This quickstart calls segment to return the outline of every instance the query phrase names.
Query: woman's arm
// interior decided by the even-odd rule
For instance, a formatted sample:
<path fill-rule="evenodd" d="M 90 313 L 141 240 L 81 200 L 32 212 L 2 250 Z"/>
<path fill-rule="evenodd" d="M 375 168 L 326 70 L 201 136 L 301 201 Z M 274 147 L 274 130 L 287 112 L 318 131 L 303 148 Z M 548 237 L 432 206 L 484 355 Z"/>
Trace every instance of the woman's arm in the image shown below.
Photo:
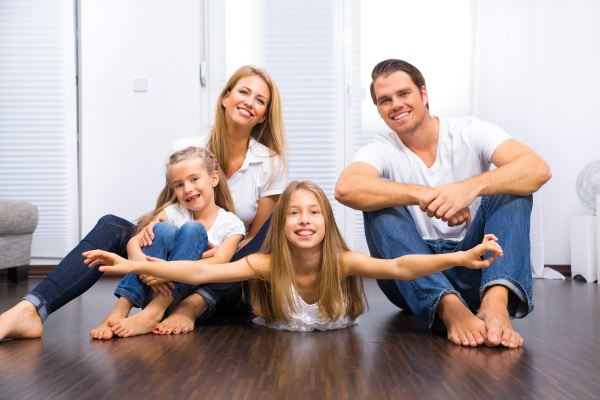
<path fill-rule="evenodd" d="M 242 241 L 239 247 L 241 248 L 253 238 L 273 212 L 274 209 L 280 195 L 272 195 L 259 198 L 256 215 L 250 227 L 249 232 L 245 240 Z"/>
<path fill-rule="evenodd" d="M 90 268 L 100 265 L 99 270 L 103 272 L 146 274 L 169 280 L 191 284 L 226 282 L 235 282 L 260 277 L 267 277 L 270 266 L 270 256 L 262 254 L 254 254 L 232 263 L 216 264 L 208 264 L 204 261 L 164 261 L 148 257 L 146 261 L 134 261 L 123 258 L 113 253 L 100 250 L 94 250 L 83 253 L 86 258 L 85 262 Z"/>
<path fill-rule="evenodd" d="M 482 243 L 467 251 L 432 255 L 412 254 L 389 260 L 372 258 L 364 254 L 356 252 L 347 252 L 342 255 L 342 264 L 346 275 L 353 275 L 377 279 L 389 279 L 410 280 L 442 271 L 457 266 L 462 266 L 473 269 L 486 268 L 503 253 L 501 246 L 497 243 L 497 239 L 492 233 L 484 236 Z M 484 260 L 483 256 L 488 252 L 493 252 L 491 256 Z"/>

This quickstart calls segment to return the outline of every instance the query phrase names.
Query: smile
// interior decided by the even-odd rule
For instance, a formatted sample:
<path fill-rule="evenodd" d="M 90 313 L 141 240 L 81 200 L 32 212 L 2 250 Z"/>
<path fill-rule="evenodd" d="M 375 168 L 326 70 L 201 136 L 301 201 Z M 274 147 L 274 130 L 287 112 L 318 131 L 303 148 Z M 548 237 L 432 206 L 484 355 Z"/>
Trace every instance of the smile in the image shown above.
<path fill-rule="evenodd" d="M 397 121 L 402 119 L 408 116 L 410 113 L 411 112 L 407 111 L 393 117 L 391 117 L 392 120 Z"/>
<path fill-rule="evenodd" d="M 187 198 L 186 197 L 186 202 L 193 202 L 200 198 L 201 196 L 201 194 L 197 194 L 192 196 L 191 196 Z"/>

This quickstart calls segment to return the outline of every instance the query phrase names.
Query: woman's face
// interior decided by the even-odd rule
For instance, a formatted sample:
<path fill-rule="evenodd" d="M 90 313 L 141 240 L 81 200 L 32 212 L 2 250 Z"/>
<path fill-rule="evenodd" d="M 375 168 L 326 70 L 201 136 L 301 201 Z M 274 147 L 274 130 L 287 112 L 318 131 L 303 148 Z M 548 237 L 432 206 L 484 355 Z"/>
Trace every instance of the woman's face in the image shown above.
<path fill-rule="evenodd" d="M 222 104 L 225 109 L 226 121 L 236 125 L 252 128 L 257 124 L 265 121 L 267 116 L 266 113 L 270 98 L 270 92 L 267 84 L 260 76 L 252 75 L 239 80 L 231 91 L 228 92 L 222 100 Z"/>

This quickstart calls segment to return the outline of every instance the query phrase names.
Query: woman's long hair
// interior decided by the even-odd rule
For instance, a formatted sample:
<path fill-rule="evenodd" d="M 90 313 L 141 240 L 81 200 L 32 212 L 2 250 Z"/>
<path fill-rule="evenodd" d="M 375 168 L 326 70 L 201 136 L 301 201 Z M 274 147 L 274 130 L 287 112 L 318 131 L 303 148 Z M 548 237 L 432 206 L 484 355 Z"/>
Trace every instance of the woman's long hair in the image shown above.
<path fill-rule="evenodd" d="M 361 277 L 351 276 L 341 279 L 341 254 L 348 249 L 335 221 L 331 205 L 325 194 L 319 186 L 309 181 L 293 181 L 286 188 L 280 197 L 275 209 L 272 222 L 260 253 L 271 254 L 270 276 L 266 279 L 254 280 L 250 282 L 250 302 L 254 313 L 267 321 L 282 319 L 289 322 L 291 313 L 298 311 L 292 292 L 292 285 L 296 283 L 296 274 L 292 257 L 291 245 L 287 239 L 284 230 L 285 222 L 288 212 L 292 195 L 299 190 L 309 191 L 316 196 L 324 217 L 325 235 L 322 243 L 321 264 L 317 280 L 317 297 L 321 315 L 336 320 L 342 316 L 347 316 L 354 319 L 364 312 L 367 304 Z"/>
<path fill-rule="evenodd" d="M 214 154 L 207 150 L 199 147 L 190 146 L 184 149 L 177 151 L 170 156 L 166 164 L 166 183 L 157 200 L 156 207 L 153 211 L 140 217 L 137 222 L 138 232 L 147 226 L 165 208 L 170 205 L 178 202 L 175 192 L 169 178 L 169 171 L 176 165 L 184 161 L 192 160 L 196 161 L 204 167 L 210 176 L 217 170 L 219 174 L 219 181 L 214 188 L 214 198 L 216 205 L 228 211 L 235 213 L 234 203 L 223 171 Z"/>
<path fill-rule="evenodd" d="M 258 76 L 268 85 L 270 97 L 266 110 L 266 117 L 265 121 L 254 126 L 251 132 L 250 136 L 267 147 L 273 152 L 270 156 L 279 155 L 282 165 L 271 164 L 274 179 L 279 178 L 287 169 L 286 149 L 287 145 L 280 94 L 275 82 L 265 70 L 251 65 L 247 65 L 240 68 L 232 75 L 218 97 L 216 109 L 215 121 L 206 147 L 215 154 L 227 175 L 231 172 L 227 170 L 229 163 L 229 153 L 227 149 L 225 108 L 222 103 L 224 98 L 231 92 L 239 80 L 251 76 Z"/>

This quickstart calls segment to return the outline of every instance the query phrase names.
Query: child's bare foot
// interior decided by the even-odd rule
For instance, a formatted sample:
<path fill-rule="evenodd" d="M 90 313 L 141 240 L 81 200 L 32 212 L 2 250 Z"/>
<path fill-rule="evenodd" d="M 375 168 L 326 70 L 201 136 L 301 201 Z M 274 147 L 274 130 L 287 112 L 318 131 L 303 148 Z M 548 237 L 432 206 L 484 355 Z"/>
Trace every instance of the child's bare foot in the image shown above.
<path fill-rule="evenodd" d="M 503 286 L 493 286 L 487 290 L 477 315 L 485 324 L 487 331 L 485 345 L 489 347 L 495 347 L 499 345 L 510 348 L 515 348 L 523 346 L 523 338 L 513 329 L 507 308 L 508 294 L 508 289 Z"/>
<path fill-rule="evenodd" d="M 186 333 L 194 331 L 195 319 L 208 309 L 208 305 L 202 296 L 194 293 L 179 303 L 172 313 L 154 328 L 153 333 L 162 335 Z"/>
<path fill-rule="evenodd" d="M 116 305 L 109 313 L 100 324 L 99 326 L 91 330 L 90 331 L 90 336 L 95 339 L 103 340 L 107 340 L 113 338 L 113 332 L 111 328 L 108 323 L 111 320 L 115 320 L 125 318 L 128 316 L 134 304 L 128 300 L 124 297 L 120 297 Z"/>
<path fill-rule="evenodd" d="M 163 312 L 158 312 L 147 307 L 147 308 L 129 317 L 115 320 L 109 320 L 108 325 L 114 334 L 120 337 L 128 337 L 146 334 L 152 332 L 153 329 L 163 316 Z"/>
<path fill-rule="evenodd" d="M 437 314 L 442 320 L 446 326 L 448 340 L 457 345 L 475 347 L 484 343 L 486 336 L 486 327 L 484 322 L 471 313 L 471 312 L 461 301 L 456 295 L 452 294 L 443 297 L 437 310 Z"/>
<path fill-rule="evenodd" d="M 22 339 L 31 339 L 42 337 L 43 327 L 42 322 L 37 310 L 33 304 L 26 300 L 22 300 L 13 307 L 0 315 L 0 340 L 7 338 Z"/>

